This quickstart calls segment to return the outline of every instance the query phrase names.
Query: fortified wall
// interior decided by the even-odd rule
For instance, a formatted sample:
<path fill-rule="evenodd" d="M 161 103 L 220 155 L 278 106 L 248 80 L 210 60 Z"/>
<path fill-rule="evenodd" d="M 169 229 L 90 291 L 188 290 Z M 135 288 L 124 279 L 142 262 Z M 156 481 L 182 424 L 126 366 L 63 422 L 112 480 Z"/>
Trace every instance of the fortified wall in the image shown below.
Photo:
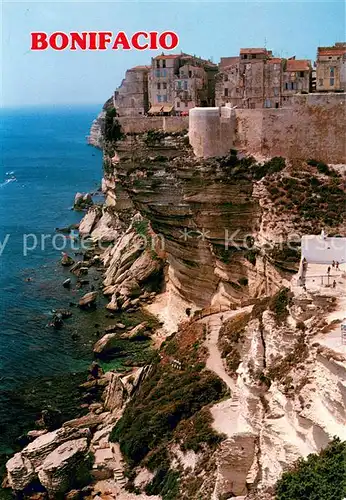
<path fill-rule="evenodd" d="M 292 99 L 290 108 L 268 109 L 244 109 L 221 107 L 223 108 L 195 108 L 190 111 L 189 122 L 189 138 L 195 154 L 200 157 L 205 157 L 223 155 L 232 147 L 244 151 L 248 154 L 258 154 L 266 156 L 282 156 L 290 158 L 312 158 L 330 163 L 346 163 L 346 93 L 336 93 L 334 94 L 319 94 L 297 95 Z"/>
<path fill-rule="evenodd" d="M 121 117 L 117 118 L 121 126 L 124 133 L 144 133 L 150 130 L 162 130 L 169 133 L 176 132 L 180 132 L 189 128 L 189 117 L 169 116 L 163 116 L 151 117 L 139 116 L 137 117 Z"/>

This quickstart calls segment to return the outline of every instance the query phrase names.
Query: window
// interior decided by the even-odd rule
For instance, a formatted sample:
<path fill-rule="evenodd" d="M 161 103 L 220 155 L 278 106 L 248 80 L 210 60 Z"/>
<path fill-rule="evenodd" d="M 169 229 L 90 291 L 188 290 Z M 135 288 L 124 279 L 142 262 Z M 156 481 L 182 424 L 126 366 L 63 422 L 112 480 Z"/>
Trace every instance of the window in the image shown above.
<path fill-rule="evenodd" d="M 157 95 L 157 100 L 160 104 L 161 100 L 161 95 Z"/>
<path fill-rule="evenodd" d="M 181 89 L 181 81 L 177 81 L 177 88 L 180 89 Z"/>
<path fill-rule="evenodd" d="M 189 78 L 192 78 L 192 71 L 189 71 L 188 74 Z"/>
<path fill-rule="evenodd" d="M 334 77 L 335 75 L 335 68 L 334 67 L 330 67 L 330 77 Z"/>
<path fill-rule="evenodd" d="M 160 90 L 161 84 L 159 83 L 157 83 L 157 89 Z"/>
<path fill-rule="evenodd" d="M 167 102 L 167 95 L 163 95 L 162 98 L 162 102 Z"/>
<path fill-rule="evenodd" d="M 180 101 L 177 101 L 176 103 L 176 107 L 179 108 L 180 106 Z"/>
<path fill-rule="evenodd" d="M 228 88 L 225 88 L 224 91 L 224 96 L 227 97 L 228 97 Z"/>
<path fill-rule="evenodd" d="M 162 62 L 162 68 L 166 68 L 166 60 L 163 59 Z"/>
<path fill-rule="evenodd" d="M 300 71 L 298 75 L 300 77 L 304 77 L 305 75 L 304 71 Z"/>
<path fill-rule="evenodd" d="M 228 80 L 228 75 L 224 75 L 224 81 L 227 82 Z"/>
<path fill-rule="evenodd" d="M 163 85 L 163 89 L 166 90 L 167 88 L 167 83 L 164 82 Z"/>
<path fill-rule="evenodd" d="M 155 76 L 158 77 L 160 77 L 160 69 L 157 69 L 155 72 Z"/>
<path fill-rule="evenodd" d="M 330 78 L 330 86 L 334 86 L 334 78 Z"/>
<path fill-rule="evenodd" d="M 271 106 L 271 101 L 268 99 L 266 99 L 264 105 L 265 108 L 270 108 Z"/>
<path fill-rule="evenodd" d="M 288 90 L 289 88 L 289 84 L 287 81 L 285 84 L 285 90 Z"/>
<path fill-rule="evenodd" d="M 276 86 L 274 89 L 274 96 L 278 96 L 279 94 L 279 90 Z"/>
<path fill-rule="evenodd" d="M 182 82 L 184 83 L 184 90 L 187 90 L 188 86 L 188 82 L 186 81 Z"/>
<path fill-rule="evenodd" d="M 161 75 L 161 76 L 166 77 L 167 75 L 167 70 L 165 69 L 163 69 Z"/>
<path fill-rule="evenodd" d="M 319 86 L 323 86 L 323 80 L 321 77 L 319 80 Z"/>
<path fill-rule="evenodd" d="M 188 102 L 185 102 L 185 108 L 189 107 L 188 106 Z"/>
<path fill-rule="evenodd" d="M 156 68 L 160 68 L 160 62 L 158 59 L 156 62 Z"/>

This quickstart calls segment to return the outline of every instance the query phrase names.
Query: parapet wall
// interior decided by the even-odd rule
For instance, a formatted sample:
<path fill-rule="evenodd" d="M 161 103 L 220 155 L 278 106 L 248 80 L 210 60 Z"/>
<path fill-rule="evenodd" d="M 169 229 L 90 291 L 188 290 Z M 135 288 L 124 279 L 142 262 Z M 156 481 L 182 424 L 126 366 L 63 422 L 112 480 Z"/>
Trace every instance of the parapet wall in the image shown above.
<path fill-rule="evenodd" d="M 342 93 L 337 94 L 311 94 L 294 96 L 289 107 L 276 109 L 243 109 L 223 107 L 219 108 L 195 108 L 190 111 L 189 131 L 190 143 L 194 150 L 195 155 L 204 157 L 224 155 L 233 147 L 249 154 L 257 154 L 265 156 L 280 156 L 305 159 L 312 158 L 330 163 L 346 163 L 346 94 Z"/>
<path fill-rule="evenodd" d="M 162 116 L 152 117 L 138 116 L 136 117 L 119 117 L 118 119 L 124 133 L 142 133 L 147 132 L 150 130 L 163 130 L 166 132 L 180 132 L 189 128 L 189 117 L 169 116 Z"/>
<path fill-rule="evenodd" d="M 346 94 L 310 94 L 295 96 L 292 102 L 292 107 L 275 109 L 236 109 L 236 131 L 234 141 L 235 148 L 243 150 L 250 154 L 259 154 L 271 156 L 279 155 L 291 158 L 312 158 L 330 163 L 346 163 Z"/>

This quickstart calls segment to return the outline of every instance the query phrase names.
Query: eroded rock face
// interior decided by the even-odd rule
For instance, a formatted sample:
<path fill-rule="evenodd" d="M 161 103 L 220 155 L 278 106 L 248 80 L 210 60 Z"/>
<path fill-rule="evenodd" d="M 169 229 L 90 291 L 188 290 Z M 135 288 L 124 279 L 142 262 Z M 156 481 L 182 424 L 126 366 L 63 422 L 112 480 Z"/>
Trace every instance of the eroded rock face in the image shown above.
<path fill-rule="evenodd" d="M 126 309 L 130 304 L 131 299 L 135 299 L 142 294 L 142 287 L 144 283 L 151 281 L 160 280 L 164 263 L 161 257 L 151 245 L 152 231 L 147 222 L 139 214 L 134 217 L 129 229 L 118 239 L 115 245 L 106 250 L 103 255 L 103 260 L 106 270 L 104 284 L 104 294 L 111 296 L 110 302 L 106 307 L 111 310 Z"/>
<path fill-rule="evenodd" d="M 82 437 L 81 439 L 69 441 L 61 445 L 48 455 L 38 470 L 38 477 L 41 483 L 47 490 L 51 494 L 67 492 L 72 486 L 79 482 L 84 486 L 83 481 L 83 475 L 86 482 L 88 468 L 85 462 L 85 456 L 88 449 L 88 440 Z"/>
<path fill-rule="evenodd" d="M 47 457 L 57 448 L 67 442 L 73 440 L 77 440 L 81 439 L 87 442 L 91 436 L 89 429 L 60 428 L 54 431 L 46 433 L 38 437 L 21 451 L 15 455 L 6 463 L 6 467 L 10 486 L 16 491 L 24 490 L 33 480 L 37 478 L 38 470 Z"/>
<path fill-rule="evenodd" d="M 251 298 L 270 294 L 285 284 L 290 275 L 284 268 L 276 266 L 273 259 L 268 259 L 265 252 L 251 251 L 251 244 L 260 236 L 263 211 L 254 181 L 246 175 L 221 168 L 219 160 L 201 161 L 186 154 L 183 160 L 175 151 L 176 157 L 158 162 L 152 160 L 143 149 L 139 149 L 137 157 L 130 162 L 126 158 L 126 144 L 122 144 L 118 162 L 114 166 L 114 175 L 105 174 L 103 187 L 107 197 L 114 196 L 117 184 L 121 186 L 141 215 L 150 222 L 157 248 L 160 248 L 168 263 L 167 278 L 176 292 L 189 303 L 201 308 L 213 304 L 230 305 Z M 141 273 L 142 269 L 148 270 L 156 263 L 150 259 L 150 252 L 143 252 L 140 259 L 135 251 L 136 239 L 129 231 L 113 254 L 112 262 L 106 260 L 106 265 L 110 264 L 105 283 L 106 287 L 126 278 L 129 265 L 126 260 L 137 257 L 137 263 L 132 269 L 132 276 L 145 280 Z M 128 253 L 121 247 L 130 245 L 130 239 L 132 244 Z M 143 235 L 137 235 L 137 241 L 143 240 Z"/>

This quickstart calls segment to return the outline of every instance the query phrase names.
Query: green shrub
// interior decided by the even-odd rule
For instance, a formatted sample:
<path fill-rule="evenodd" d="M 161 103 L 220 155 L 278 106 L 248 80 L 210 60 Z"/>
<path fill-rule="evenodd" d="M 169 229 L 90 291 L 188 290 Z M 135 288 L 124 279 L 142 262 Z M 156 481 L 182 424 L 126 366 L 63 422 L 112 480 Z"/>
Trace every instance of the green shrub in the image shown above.
<path fill-rule="evenodd" d="M 119 442 L 123 454 L 130 465 L 137 465 L 153 450 L 172 438 L 173 432 L 182 420 L 190 418 L 204 406 L 221 399 L 226 392 L 226 388 L 223 382 L 212 373 L 207 371 L 199 372 L 191 369 L 186 371 L 173 370 L 167 365 L 163 366 L 159 365 L 151 377 L 145 380 L 137 397 L 130 401 L 122 417 L 118 422 L 111 433 L 110 440 Z"/>
<path fill-rule="evenodd" d="M 179 472 L 174 470 L 161 467 L 157 470 L 155 475 L 151 482 L 146 486 L 145 492 L 149 495 L 161 495 L 163 500 L 174 500 L 179 498 L 179 482 L 180 476 Z"/>
<path fill-rule="evenodd" d="M 278 324 L 283 323 L 286 319 L 289 313 L 287 308 L 291 294 L 288 288 L 282 288 L 272 297 L 269 303 L 269 309 L 275 313 L 276 320 Z"/>
<path fill-rule="evenodd" d="M 311 454 L 305 459 L 300 459 L 290 471 L 283 474 L 282 478 L 277 482 L 276 496 L 276 500 L 340 500 L 346 497 L 346 442 L 341 442 L 340 438 L 334 438 L 327 448 L 321 451 L 320 454 Z"/>
<path fill-rule="evenodd" d="M 105 122 L 105 137 L 107 141 L 116 141 L 121 140 L 124 136 L 119 121 L 115 118 L 117 114 L 115 108 L 111 108 L 106 111 Z"/>

